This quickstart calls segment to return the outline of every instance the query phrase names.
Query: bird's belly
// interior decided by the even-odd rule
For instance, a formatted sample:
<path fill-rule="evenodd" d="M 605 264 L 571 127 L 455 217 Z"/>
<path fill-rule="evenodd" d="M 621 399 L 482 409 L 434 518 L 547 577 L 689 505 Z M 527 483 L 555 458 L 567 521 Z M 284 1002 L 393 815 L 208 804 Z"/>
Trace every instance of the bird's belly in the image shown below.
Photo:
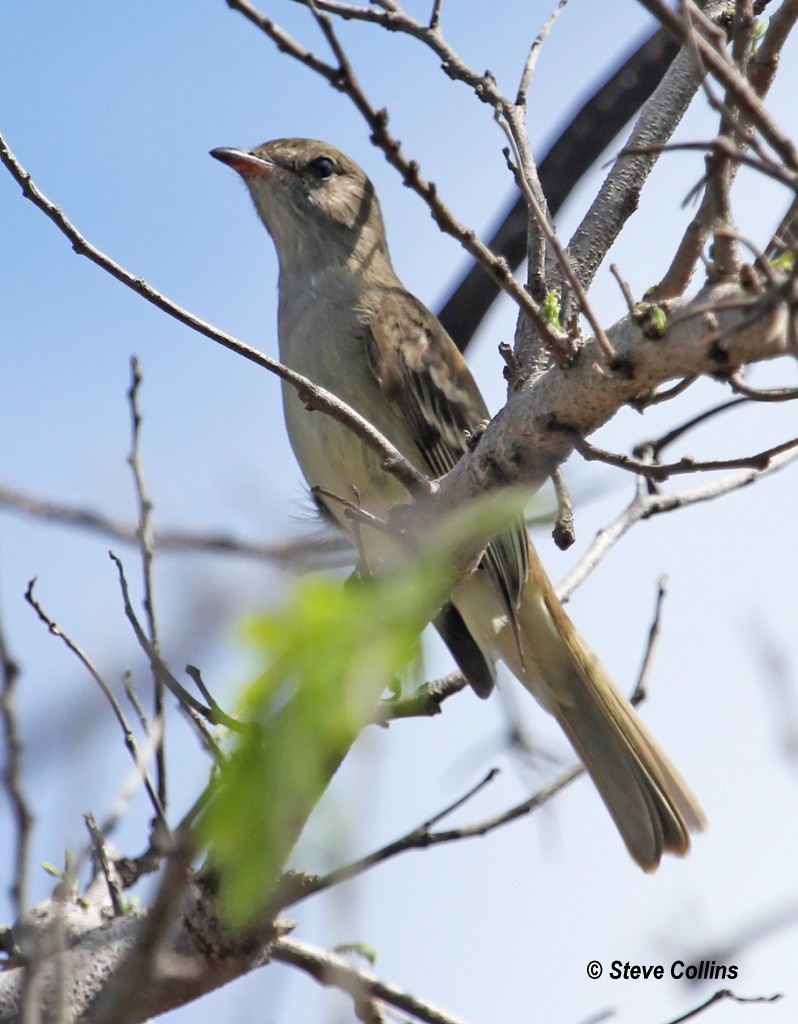
<path fill-rule="evenodd" d="M 308 411 L 291 388 L 286 386 L 284 397 L 284 410 L 290 440 L 304 477 L 311 488 L 321 488 L 327 493 L 323 495 L 323 502 L 340 524 L 366 552 L 370 558 L 383 558 L 386 552 L 385 534 L 381 531 L 370 529 L 362 523 L 355 524 L 347 512 L 347 507 L 354 506 L 386 523 L 391 508 L 407 502 L 408 496 L 404 488 L 382 468 L 380 458 L 347 428 L 320 411 Z"/>

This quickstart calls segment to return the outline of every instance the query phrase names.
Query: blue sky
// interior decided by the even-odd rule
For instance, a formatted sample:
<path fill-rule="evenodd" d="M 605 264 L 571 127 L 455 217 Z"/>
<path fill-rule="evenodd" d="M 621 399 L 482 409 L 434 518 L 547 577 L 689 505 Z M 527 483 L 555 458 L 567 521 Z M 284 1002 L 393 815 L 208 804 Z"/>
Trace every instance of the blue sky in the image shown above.
<path fill-rule="evenodd" d="M 710 994 L 675 983 L 591 982 L 583 969 L 589 959 L 663 963 L 713 947 L 798 897 L 794 880 L 796 777 L 778 744 L 785 708 L 772 699 L 762 647 L 783 657 L 795 693 L 795 552 L 786 515 L 798 498 L 794 469 L 725 500 L 637 526 L 572 600 L 572 615 L 620 682 L 630 686 L 639 664 L 660 574 L 668 573 L 670 591 L 646 718 L 701 797 L 713 825 L 689 858 L 645 879 L 627 860 L 599 800 L 583 781 L 539 816 L 477 842 L 404 857 L 297 913 L 298 936 L 324 945 L 360 939 L 378 948 L 377 971 L 472 1020 L 583 1020 L 610 1006 L 626 1019 L 665 1020 Z M 370 143 L 364 123 L 344 98 L 291 60 L 222 2 L 67 5 L 33 1 L 0 8 L 0 131 L 39 185 L 97 246 L 180 304 L 252 345 L 276 355 L 276 266 L 273 250 L 237 177 L 206 155 L 215 145 L 248 146 L 285 134 L 327 138 L 367 168 L 382 199 L 396 269 L 407 285 L 434 309 L 466 261 Z M 127 458 L 129 359 L 135 352 L 143 363 L 143 454 L 157 521 L 273 542 L 309 529 L 303 487 L 285 439 L 277 380 L 170 320 L 76 254 L 4 172 L 0 176 L 3 272 L 0 276 L 0 484 L 131 520 L 135 512 Z M 59 862 L 65 846 L 83 846 L 82 812 L 107 813 L 129 769 L 107 706 L 71 657 L 38 623 L 20 597 L 34 575 L 43 604 L 117 684 L 130 665 L 145 686 L 146 675 L 123 616 L 105 539 L 0 510 L 0 609 L 11 650 L 21 665 L 21 717 L 27 740 L 26 781 L 38 817 L 33 861 Z M 435 722 L 403 723 L 364 739 L 303 841 L 297 862 L 309 867 L 339 862 L 389 840 L 451 801 L 495 762 L 504 774 L 459 817 L 471 821 L 518 800 L 571 762 L 567 748 L 540 711 L 507 681 L 504 689 L 547 756 L 530 770 L 504 752 L 505 704 L 460 698 Z M 412 41 L 345 24 L 340 31 L 373 102 L 390 106 L 393 129 L 460 218 L 484 232 L 504 207 L 510 186 L 499 129 L 467 88 L 443 78 L 434 58 Z M 156 572 L 166 652 L 176 669 L 195 662 L 230 704 L 251 667 L 236 630 L 243 616 L 279 599 L 289 575 L 239 559 L 163 555 Z M 544 48 L 530 99 L 530 132 L 539 153 L 588 88 L 649 24 L 633 1 L 571 2 Z M 700 154 L 667 156 L 613 255 L 637 296 L 656 280 L 691 213 L 681 202 L 703 170 Z M 345 1004 L 284 968 L 270 968 L 168 1018 L 175 1021 L 348 1020 Z M 548 14 L 545 4 L 507 0 L 500 8 L 464 0 L 444 6 L 444 28 L 476 68 L 491 67 L 508 93 L 514 91 L 529 41 Z M 562 578 L 593 537 L 631 498 L 632 482 L 573 459 L 569 472 L 577 504 L 578 549 L 562 556 L 541 530 L 537 544 L 554 579 Z M 718 458 L 756 451 L 794 434 L 794 409 L 768 406 L 714 424 L 690 440 L 686 453 Z M 752 995 L 781 991 L 794 975 L 796 925 L 739 953 L 738 993 Z M 709 383 L 645 418 L 623 411 L 597 439 L 621 451 L 727 394 Z M 469 358 L 493 410 L 501 405 L 504 385 L 496 345 L 513 337 L 514 309 L 504 301 L 489 316 Z M 739 214 L 743 232 L 763 243 L 789 199 L 775 187 L 742 174 Z M 176 814 L 196 795 L 206 768 L 186 727 L 176 722 L 173 785 Z M 773 111 L 787 132 L 795 130 L 795 44 L 773 95 Z M 296 4 L 263 7 L 310 47 L 324 48 L 312 18 Z M 605 324 L 623 316 L 623 300 L 605 267 L 591 296 Z M 137 799 L 117 840 L 127 854 L 143 846 L 148 807 Z M 558 220 L 565 239 L 579 220 L 603 171 L 582 186 Z M 700 99 L 680 130 L 683 139 L 710 139 L 715 124 Z M 745 1012 L 774 1022 L 795 1019 L 790 1000 Z M 754 382 L 795 384 L 794 366 L 758 370 Z M 50 879 L 33 867 L 33 897 L 45 897 Z M 430 673 L 449 668 L 440 650 L 431 648 Z M 742 1010 L 721 1005 L 712 1020 L 723 1022 Z M 114 542 L 136 577 L 135 553 Z"/>

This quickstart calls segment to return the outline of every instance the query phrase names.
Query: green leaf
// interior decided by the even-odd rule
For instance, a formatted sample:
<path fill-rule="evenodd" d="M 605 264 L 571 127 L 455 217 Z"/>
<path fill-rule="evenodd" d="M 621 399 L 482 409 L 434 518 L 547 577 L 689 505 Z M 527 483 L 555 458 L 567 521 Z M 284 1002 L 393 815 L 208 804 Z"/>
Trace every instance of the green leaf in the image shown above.
<path fill-rule="evenodd" d="M 304 581 L 282 609 L 249 622 L 247 638 L 269 668 L 246 690 L 241 716 L 252 728 L 241 738 L 218 779 L 204 823 L 214 862 L 222 869 L 232 920 L 243 923 L 263 902 L 277 878 L 308 817 L 363 727 L 372 720 L 377 700 L 394 677 L 405 670 L 418 654 L 418 636 L 424 624 L 421 614 L 423 594 L 410 595 L 405 580 L 344 586 L 329 580 Z"/>
<path fill-rule="evenodd" d="M 795 268 L 795 253 L 791 250 L 787 250 L 771 261 L 771 266 L 786 273 L 793 273 Z"/>
<path fill-rule="evenodd" d="M 214 866 L 220 871 L 225 908 L 232 924 L 247 924 L 263 909 L 308 818 L 361 730 L 374 719 L 378 699 L 413 665 L 418 676 L 420 633 L 445 599 L 462 569 L 457 568 L 477 536 L 486 539 L 520 510 L 519 497 L 503 495 L 448 516 L 442 526 L 420 531 L 419 554 L 375 578 L 346 584 L 327 579 L 303 580 L 280 609 L 250 621 L 245 634 L 260 663 L 269 666 L 246 690 L 238 716 L 250 726 L 237 740 L 230 756 L 212 784 L 210 801 L 200 823 Z"/>
<path fill-rule="evenodd" d="M 559 294 L 556 290 L 550 290 L 547 294 L 541 307 L 541 311 L 545 319 L 553 326 L 559 328 L 561 327 L 560 317 L 561 315 L 561 306 Z"/>
<path fill-rule="evenodd" d="M 377 962 L 377 951 L 375 947 L 369 944 L 363 942 L 355 941 L 356 942 L 345 943 L 334 946 L 332 951 L 340 955 L 347 955 L 352 954 L 360 956 L 363 959 L 373 968 Z"/>

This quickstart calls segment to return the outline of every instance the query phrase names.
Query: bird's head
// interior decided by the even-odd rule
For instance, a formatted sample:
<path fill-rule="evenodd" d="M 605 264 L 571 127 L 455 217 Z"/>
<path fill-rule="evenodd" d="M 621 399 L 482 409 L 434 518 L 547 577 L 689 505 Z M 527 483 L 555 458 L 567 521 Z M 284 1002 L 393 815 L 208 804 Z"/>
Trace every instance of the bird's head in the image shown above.
<path fill-rule="evenodd" d="M 277 139 L 250 150 L 219 148 L 211 151 L 212 156 L 236 170 L 245 181 L 261 219 L 275 242 L 283 271 L 296 269 L 311 270 L 337 262 L 356 263 L 364 270 L 376 260 L 387 258 L 384 228 L 379 203 L 370 180 L 355 162 L 330 144 L 310 139 Z"/>

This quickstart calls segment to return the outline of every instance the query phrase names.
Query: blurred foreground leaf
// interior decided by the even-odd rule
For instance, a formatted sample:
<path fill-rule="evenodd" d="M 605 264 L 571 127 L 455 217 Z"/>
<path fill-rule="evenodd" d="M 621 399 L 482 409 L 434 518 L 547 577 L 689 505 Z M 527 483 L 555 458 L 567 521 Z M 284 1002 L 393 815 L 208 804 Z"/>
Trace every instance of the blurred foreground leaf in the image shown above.
<path fill-rule="evenodd" d="M 246 631 L 259 659 L 270 666 L 247 690 L 238 716 L 253 727 L 237 738 L 233 752 L 213 785 L 210 801 L 201 826 L 214 864 L 221 873 L 226 909 L 233 924 L 248 924 L 264 906 L 307 819 L 361 730 L 373 720 L 378 700 L 412 664 L 419 665 L 419 635 L 445 599 L 458 572 L 457 563 L 477 538 L 487 537 L 519 510 L 517 496 L 513 501 L 492 499 L 447 517 L 445 525 L 426 531 L 417 555 L 376 578 L 347 584 L 327 579 L 303 580 L 280 609 L 251 621 Z"/>

